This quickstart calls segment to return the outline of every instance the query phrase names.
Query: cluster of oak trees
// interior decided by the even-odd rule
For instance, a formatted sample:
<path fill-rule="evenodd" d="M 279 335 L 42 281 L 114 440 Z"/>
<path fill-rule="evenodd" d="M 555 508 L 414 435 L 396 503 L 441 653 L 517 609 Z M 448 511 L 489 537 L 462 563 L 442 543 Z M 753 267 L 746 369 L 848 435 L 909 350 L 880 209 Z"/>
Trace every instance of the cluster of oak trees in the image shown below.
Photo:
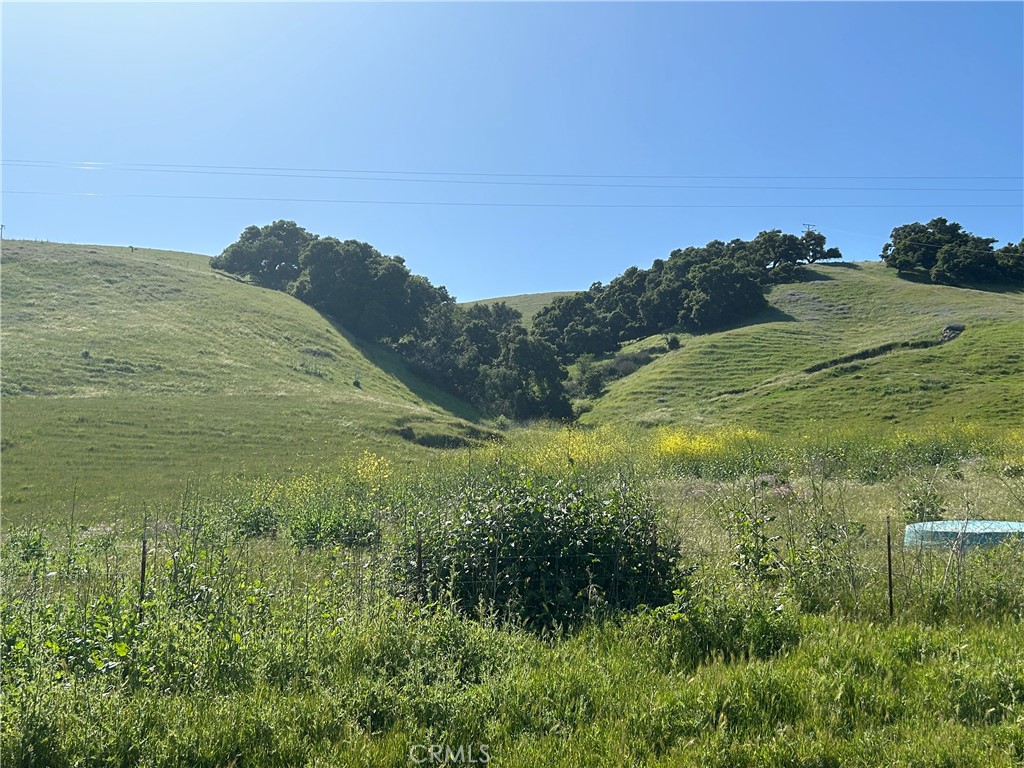
<path fill-rule="evenodd" d="M 825 249 L 825 235 L 809 230 L 798 236 L 773 230 L 760 233 L 754 240 L 713 241 L 704 246 L 674 250 L 666 260 L 657 259 L 648 270 L 632 267 L 606 285 L 595 283 L 587 291 L 559 298 L 539 312 L 533 323 L 537 334 L 554 346 L 563 360 L 571 360 L 585 354 L 600 355 L 615 349 L 620 343 L 679 328 L 696 332 L 710 331 L 745 320 L 768 306 L 763 292 L 770 284 L 795 279 L 803 265 L 842 257 L 837 248 Z"/>
<path fill-rule="evenodd" d="M 882 248 L 881 257 L 886 264 L 900 272 L 926 276 L 931 282 L 950 285 L 985 284 L 1019 284 L 1024 281 L 1024 238 L 1018 244 L 1010 243 L 999 249 L 993 248 L 998 239 L 980 237 L 964 230 L 960 224 L 936 217 L 926 224 L 917 222 L 897 227 L 891 231 L 890 241 Z"/>
<path fill-rule="evenodd" d="M 566 393 L 567 366 L 583 356 L 610 352 L 621 342 L 680 327 L 703 332 L 741 321 L 765 307 L 764 289 L 769 283 L 792 278 L 801 265 L 841 257 L 837 249 L 825 249 L 825 236 L 811 230 L 799 237 L 776 230 L 761 233 L 752 241 L 711 242 L 705 246 L 674 251 L 667 260 L 656 260 L 649 270 L 632 267 L 605 286 L 596 283 L 589 290 L 560 299 L 537 314 L 533 331 L 525 329 L 520 313 L 504 304 L 459 307 L 447 290 L 410 271 L 401 257 L 384 255 L 367 243 L 314 235 L 291 221 L 280 221 L 264 226 L 250 226 L 210 264 L 213 268 L 244 276 L 258 285 L 287 292 L 323 312 L 356 337 L 395 348 L 415 372 L 491 414 L 515 419 L 572 417 L 572 409 Z"/>
<path fill-rule="evenodd" d="M 260 286 L 286 291 L 324 313 L 357 338 L 395 348 L 416 373 L 491 414 L 520 420 L 540 417 L 567 418 L 573 413 L 563 385 L 567 373 L 551 346 L 523 328 L 521 314 L 505 305 L 460 307 L 446 289 L 410 271 L 401 257 L 384 255 L 367 243 L 314 235 L 291 221 L 277 221 L 262 227 L 250 226 L 210 264 L 213 268 L 247 277 Z"/>
<path fill-rule="evenodd" d="M 614 351 L 623 342 L 677 329 L 702 333 L 745 321 L 766 307 L 765 290 L 774 283 L 797 279 L 804 265 L 842 257 L 838 249 L 825 247 L 825 236 L 811 229 L 799 236 L 775 230 L 762 232 L 752 240 L 713 241 L 704 246 L 679 249 L 645 269 L 633 266 L 605 285 L 596 282 L 587 290 L 558 298 L 535 316 L 532 330 L 525 329 L 520 313 L 504 304 L 459 306 L 445 288 L 411 272 L 401 257 L 384 255 L 367 243 L 314 235 L 291 221 L 276 221 L 263 227 L 250 226 L 210 264 L 216 269 L 244 276 L 258 285 L 288 292 L 319 310 L 359 339 L 389 346 L 402 356 L 414 372 L 489 413 L 516 419 L 572 417 L 567 391 L 567 364 L 592 365 L 595 357 Z M 1024 241 L 994 249 L 995 239 L 975 236 L 957 224 L 938 217 L 926 224 L 916 223 L 895 227 L 880 257 L 899 272 L 923 274 L 935 283 L 958 284 L 1024 282 Z"/>

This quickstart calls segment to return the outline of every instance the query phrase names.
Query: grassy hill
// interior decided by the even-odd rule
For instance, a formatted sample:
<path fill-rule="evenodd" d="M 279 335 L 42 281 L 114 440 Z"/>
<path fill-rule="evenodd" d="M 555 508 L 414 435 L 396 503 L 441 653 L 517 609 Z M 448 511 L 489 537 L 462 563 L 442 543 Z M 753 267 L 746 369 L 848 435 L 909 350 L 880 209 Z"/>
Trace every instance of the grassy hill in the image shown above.
<path fill-rule="evenodd" d="M 4 517 L 65 511 L 74 495 L 86 502 L 162 497 L 181 490 L 188 479 L 241 471 L 278 471 L 322 464 L 337 456 L 374 448 L 409 457 L 424 449 L 415 443 L 457 442 L 478 433 L 473 410 L 409 375 L 397 359 L 375 348 L 364 348 L 309 307 L 282 293 L 253 287 L 210 270 L 205 256 L 161 251 L 4 240 L 2 281 L 2 442 L 3 454 L 2 501 Z"/>
<path fill-rule="evenodd" d="M 528 294 L 521 294 L 480 300 L 473 302 L 464 302 L 463 306 L 470 306 L 474 304 L 483 304 L 487 305 L 502 302 L 522 313 L 524 325 L 528 328 L 532 326 L 532 319 L 538 311 L 549 304 L 555 299 L 561 296 L 571 295 L 576 292 L 568 291 Z"/>
<path fill-rule="evenodd" d="M 930 285 L 904 280 L 878 262 L 826 264 L 812 269 L 812 280 L 775 286 L 769 294 L 770 308 L 748 325 L 721 332 L 697 336 L 681 335 L 682 348 L 663 355 L 631 375 L 614 383 L 583 418 L 584 423 L 620 423 L 704 425 L 740 424 L 770 430 L 799 431 L 819 422 L 832 426 L 918 425 L 935 421 L 965 420 L 1019 425 L 1024 408 L 1024 296 L 1019 292 L 994 292 Z M 954 341 L 934 346 L 944 326 L 960 323 L 967 329 Z M 664 342 L 659 336 L 636 344 L 638 348 Z"/>
<path fill-rule="evenodd" d="M 460 444 L 484 434 L 474 410 L 410 375 L 396 357 L 374 347 L 364 347 L 312 309 L 283 293 L 261 289 L 212 271 L 203 255 L 5 240 L 2 279 L 2 506 L 7 519 L 66 514 L 72 503 L 136 502 L 179 494 L 187 482 L 238 471 L 288 473 L 368 449 L 411 462 L 433 446 Z M 914 425 L 955 419 L 1019 425 L 1024 402 L 1024 298 L 1021 293 L 969 290 L 909 282 L 877 263 L 815 266 L 811 280 L 774 287 L 769 296 L 770 308 L 748 325 L 708 335 L 681 335 L 682 346 L 613 384 L 582 418 L 583 423 L 708 426 L 738 424 L 787 433 L 815 427 L 815 422 L 838 426 Z M 501 297 L 529 317 L 559 293 Z M 954 322 L 967 326 L 960 338 L 936 345 L 941 328 Z M 638 349 L 664 344 L 658 335 L 629 346 Z"/>

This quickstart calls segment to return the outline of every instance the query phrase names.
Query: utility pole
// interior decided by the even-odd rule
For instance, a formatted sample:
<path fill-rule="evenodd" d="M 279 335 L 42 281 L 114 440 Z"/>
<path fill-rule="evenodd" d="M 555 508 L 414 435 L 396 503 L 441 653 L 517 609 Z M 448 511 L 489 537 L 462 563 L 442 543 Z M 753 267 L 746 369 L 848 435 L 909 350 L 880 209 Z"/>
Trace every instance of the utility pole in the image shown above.
<path fill-rule="evenodd" d="M 804 223 L 803 225 L 805 229 L 805 233 L 809 232 L 813 232 L 816 231 L 816 226 L 817 225 Z"/>

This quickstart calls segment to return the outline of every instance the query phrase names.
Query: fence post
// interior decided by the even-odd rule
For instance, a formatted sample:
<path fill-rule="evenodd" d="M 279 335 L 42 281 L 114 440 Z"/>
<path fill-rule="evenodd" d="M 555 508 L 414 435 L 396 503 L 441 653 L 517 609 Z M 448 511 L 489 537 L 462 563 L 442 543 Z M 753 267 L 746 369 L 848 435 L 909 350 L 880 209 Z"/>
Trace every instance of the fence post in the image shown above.
<path fill-rule="evenodd" d="M 141 568 L 139 594 L 138 615 L 138 623 L 141 625 L 143 617 L 147 562 L 147 539 L 144 530 L 142 539 L 141 562 Z"/>
<path fill-rule="evenodd" d="M 891 516 L 887 515 L 886 520 L 887 565 L 888 577 L 888 606 L 890 620 L 894 617 L 893 579 L 892 552 L 891 525 Z"/>
<path fill-rule="evenodd" d="M 422 538 L 422 533 L 418 526 L 416 530 L 417 542 L 417 598 L 421 603 L 424 599 L 424 584 L 423 561 Z"/>
<path fill-rule="evenodd" d="M 657 522 L 652 523 L 651 540 L 651 550 L 650 557 L 653 579 L 652 579 L 655 590 L 660 590 L 660 579 L 658 559 L 658 541 Z"/>

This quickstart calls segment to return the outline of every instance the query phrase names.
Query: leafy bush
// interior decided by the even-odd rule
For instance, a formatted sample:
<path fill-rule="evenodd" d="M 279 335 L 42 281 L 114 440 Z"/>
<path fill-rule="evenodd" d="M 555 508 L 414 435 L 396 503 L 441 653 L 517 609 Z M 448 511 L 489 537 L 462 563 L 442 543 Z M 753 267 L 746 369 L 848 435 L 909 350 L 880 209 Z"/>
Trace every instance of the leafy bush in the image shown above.
<path fill-rule="evenodd" d="M 448 599 L 467 613 L 483 607 L 538 628 L 570 624 L 603 607 L 632 608 L 642 604 L 658 605 L 669 601 L 680 576 L 675 567 L 678 547 L 659 539 L 654 507 L 650 497 L 625 479 L 587 485 L 572 471 L 560 477 L 529 472 L 521 468 L 493 467 L 414 516 L 398 541 L 397 565 L 407 590 L 430 600 Z"/>
<path fill-rule="evenodd" d="M 38 526 L 28 530 L 17 531 L 7 536 L 5 547 L 7 551 L 7 556 L 13 555 L 25 563 L 43 559 L 46 553 L 46 548 L 43 535 Z"/>

